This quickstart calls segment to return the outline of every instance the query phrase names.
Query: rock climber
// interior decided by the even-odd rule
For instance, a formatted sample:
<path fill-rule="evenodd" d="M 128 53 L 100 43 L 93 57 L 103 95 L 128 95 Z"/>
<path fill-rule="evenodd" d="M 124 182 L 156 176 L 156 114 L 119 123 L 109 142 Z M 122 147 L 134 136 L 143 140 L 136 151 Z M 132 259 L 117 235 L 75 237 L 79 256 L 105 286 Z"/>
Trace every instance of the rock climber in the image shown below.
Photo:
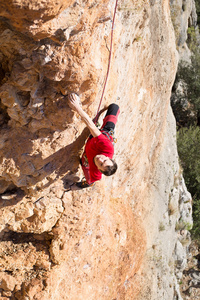
<path fill-rule="evenodd" d="M 117 166 L 116 162 L 112 159 L 114 152 L 113 139 L 113 135 L 118 116 L 120 111 L 118 105 L 114 103 L 109 105 L 105 118 L 103 119 L 103 123 L 102 128 L 98 129 L 95 124 L 85 111 L 82 108 L 80 104 L 80 100 L 79 96 L 73 93 L 68 96 L 68 102 L 70 107 L 79 114 L 81 118 L 87 126 L 91 134 L 88 139 L 85 146 L 84 152 L 81 158 L 80 162 L 85 176 L 85 180 L 75 184 L 80 188 L 85 188 L 93 185 L 96 181 L 100 180 L 103 174 L 107 176 L 113 175 L 117 171 Z"/>

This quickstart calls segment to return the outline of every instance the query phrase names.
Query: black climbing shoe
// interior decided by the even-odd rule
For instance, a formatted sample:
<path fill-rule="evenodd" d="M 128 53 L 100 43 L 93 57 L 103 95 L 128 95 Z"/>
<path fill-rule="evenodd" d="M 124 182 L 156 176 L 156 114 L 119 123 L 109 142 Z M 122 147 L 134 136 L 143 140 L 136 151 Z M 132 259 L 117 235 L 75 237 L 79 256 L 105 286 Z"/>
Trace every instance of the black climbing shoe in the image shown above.
<path fill-rule="evenodd" d="M 81 189 L 89 187 L 94 185 L 94 183 L 90 184 L 88 184 L 85 180 L 83 181 L 77 182 L 75 185 Z"/>

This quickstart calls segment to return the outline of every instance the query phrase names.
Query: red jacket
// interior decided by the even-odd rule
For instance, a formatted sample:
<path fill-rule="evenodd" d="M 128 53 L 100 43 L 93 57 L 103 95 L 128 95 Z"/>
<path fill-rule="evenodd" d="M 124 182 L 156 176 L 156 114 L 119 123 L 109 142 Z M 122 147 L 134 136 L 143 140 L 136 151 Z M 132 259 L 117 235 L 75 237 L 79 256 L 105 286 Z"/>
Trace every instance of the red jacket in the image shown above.
<path fill-rule="evenodd" d="M 88 139 L 85 146 L 85 150 L 81 159 L 82 165 L 82 167 L 87 183 L 90 184 L 101 179 L 102 175 L 103 174 L 99 171 L 94 162 L 94 157 L 99 154 L 102 154 L 110 158 L 112 158 L 114 153 L 114 148 L 112 143 L 109 139 L 108 137 L 103 134 L 101 134 L 97 137 L 93 137 Z"/>

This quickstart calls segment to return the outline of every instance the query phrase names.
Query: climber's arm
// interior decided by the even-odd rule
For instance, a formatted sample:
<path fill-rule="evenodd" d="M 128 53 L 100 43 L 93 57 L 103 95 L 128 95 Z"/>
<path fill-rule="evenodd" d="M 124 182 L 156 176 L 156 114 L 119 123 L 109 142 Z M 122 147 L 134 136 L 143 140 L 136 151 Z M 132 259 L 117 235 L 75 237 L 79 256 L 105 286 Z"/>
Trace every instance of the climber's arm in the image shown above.
<path fill-rule="evenodd" d="M 80 101 L 79 97 L 75 94 L 71 94 L 68 96 L 69 102 L 69 106 L 78 113 L 89 129 L 93 137 L 96 137 L 100 135 L 101 133 L 99 129 L 97 128 L 92 120 L 88 115 L 87 113 L 83 111 L 82 107 L 80 105 Z"/>

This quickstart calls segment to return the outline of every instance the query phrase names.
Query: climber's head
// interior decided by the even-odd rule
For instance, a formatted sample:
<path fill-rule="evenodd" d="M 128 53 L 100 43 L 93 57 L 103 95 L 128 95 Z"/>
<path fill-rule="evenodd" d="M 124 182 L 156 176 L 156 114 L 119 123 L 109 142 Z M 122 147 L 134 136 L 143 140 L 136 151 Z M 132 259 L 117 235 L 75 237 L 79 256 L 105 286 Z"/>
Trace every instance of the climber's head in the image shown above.
<path fill-rule="evenodd" d="M 98 154 L 100 155 L 96 155 L 94 159 L 94 162 L 100 172 L 107 176 L 111 176 L 112 175 L 116 172 L 117 168 L 117 165 L 115 161 L 106 156 L 102 154 Z"/>

